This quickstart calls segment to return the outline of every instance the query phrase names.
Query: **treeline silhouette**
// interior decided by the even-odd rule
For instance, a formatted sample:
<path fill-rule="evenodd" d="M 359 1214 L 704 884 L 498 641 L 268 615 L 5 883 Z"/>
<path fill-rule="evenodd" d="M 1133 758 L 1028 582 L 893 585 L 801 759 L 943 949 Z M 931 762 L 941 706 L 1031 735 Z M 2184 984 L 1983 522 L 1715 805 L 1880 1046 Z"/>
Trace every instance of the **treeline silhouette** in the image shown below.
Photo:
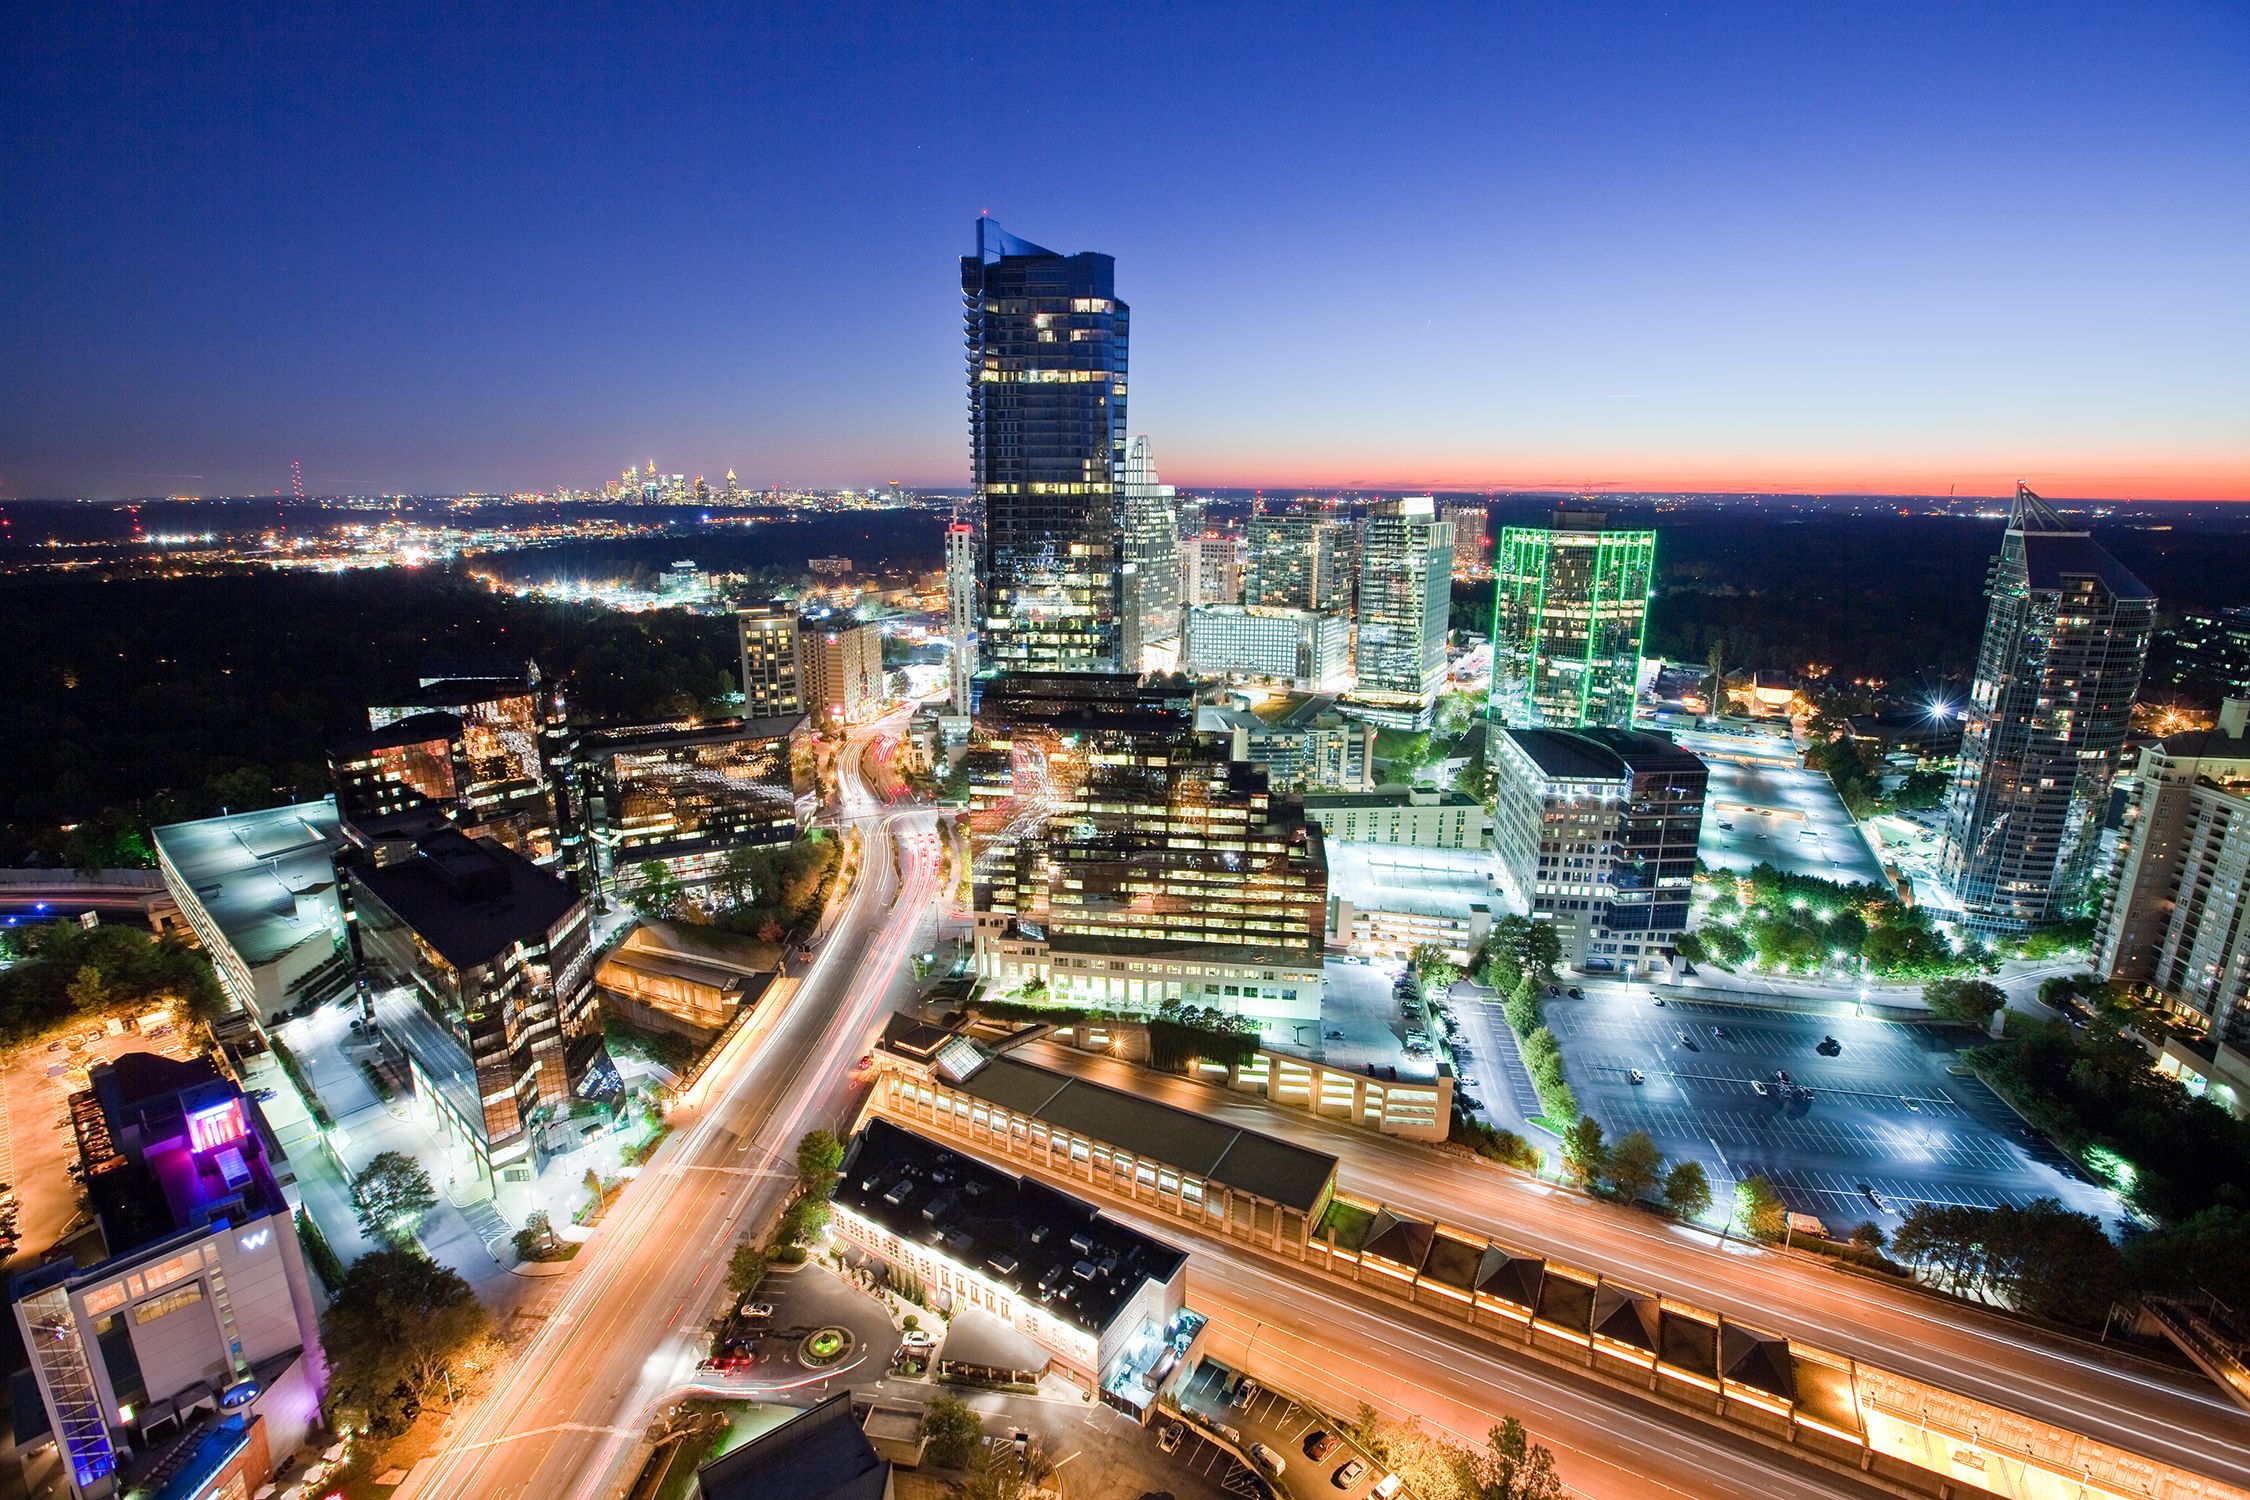
<path fill-rule="evenodd" d="M 0 711 L 8 753 L 0 758 L 0 865 L 47 857 L 87 866 L 144 862 L 147 825 L 325 793 L 325 747 L 365 727 L 369 701 L 413 686 L 426 659 L 447 655 L 531 657 L 563 688 L 573 718 L 638 721 L 694 712 L 739 687 L 731 621 L 674 610 L 630 615 L 498 595 L 455 575 L 393 571 L 339 575 L 259 574 L 108 581 L 89 574 L 18 575 L 0 582 L 0 617 L 8 620 L 8 649 L 0 654 Z"/>

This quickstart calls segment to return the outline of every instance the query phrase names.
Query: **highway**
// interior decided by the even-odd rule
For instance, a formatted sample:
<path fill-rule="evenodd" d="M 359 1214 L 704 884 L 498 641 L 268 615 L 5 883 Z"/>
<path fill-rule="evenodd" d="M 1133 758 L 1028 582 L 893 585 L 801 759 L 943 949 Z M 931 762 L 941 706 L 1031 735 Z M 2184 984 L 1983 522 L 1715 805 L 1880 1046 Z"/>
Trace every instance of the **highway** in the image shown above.
<path fill-rule="evenodd" d="M 792 1186 L 794 1145 L 805 1130 L 846 1122 L 860 1087 L 847 1076 L 896 996 L 919 927 L 939 896 L 938 846 L 931 813 L 887 808 L 866 786 L 859 760 L 866 738 L 857 735 L 838 758 L 844 812 L 862 836 L 857 876 L 830 912 L 814 958 L 793 990 L 753 1018 L 674 1113 L 678 1128 L 620 1200 L 545 1308 L 543 1324 L 482 1398 L 461 1409 L 436 1453 L 416 1466 L 396 1494 L 403 1500 L 589 1500 L 630 1478 L 614 1471 L 639 1438 L 650 1405 L 694 1376 L 695 1340 L 719 1295 L 730 1247 L 746 1227 L 762 1226 Z"/>
<path fill-rule="evenodd" d="M 1502 1416 L 1515 1415 L 1555 1456 L 1558 1473 L 1572 1494 L 1598 1500 L 1862 1500 L 1886 1492 L 1788 1460 L 1761 1445 L 1717 1431 L 1687 1414 L 1570 1378 L 1526 1357 L 1501 1355 L 1457 1326 L 1290 1269 L 1210 1235 L 1184 1232 L 1179 1221 L 1101 1196 L 1096 1199 L 1107 1214 L 1190 1251 L 1186 1305 L 1210 1318 L 1203 1353 L 1280 1390 L 1347 1418 L 1365 1401 L 1391 1416 L 1412 1415 L 1425 1430 L 1478 1450 Z M 946 1135 L 947 1144 L 1017 1173 L 1027 1164 L 990 1154 L 978 1144 Z M 1083 1186 L 1056 1175 L 1058 1186 Z"/>
<path fill-rule="evenodd" d="M 1292 1109 L 1049 1043 L 1035 1043 L 1018 1056 L 1337 1155 L 1340 1187 L 1357 1195 L 1491 1236 L 1506 1243 L 1847 1355 L 2241 1486 L 2250 1486 L 2250 1417 L 2193 1376 L 2175 1376 L 2126 1356 L 2105 1360 L 2097 1346 L 1777 1252 L 1674 1225 L 1642 1212 L 1593 1201 L 1462 1156 L 1360 1130 Z"/>

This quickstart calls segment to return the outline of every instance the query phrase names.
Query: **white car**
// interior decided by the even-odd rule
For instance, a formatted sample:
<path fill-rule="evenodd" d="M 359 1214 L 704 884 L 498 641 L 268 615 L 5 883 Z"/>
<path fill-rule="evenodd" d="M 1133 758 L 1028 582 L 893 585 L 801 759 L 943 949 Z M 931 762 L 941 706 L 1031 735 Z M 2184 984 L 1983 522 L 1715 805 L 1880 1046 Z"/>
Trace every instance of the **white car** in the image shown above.
<path fill-rule="evenodd" d="M 1275 1477 L 1281 1476 L 1286 1470 L 1285 1461 L 1275 1450 L 1261 1442 L 1251 1444 L 1250 1454 L 1257 1464 Z"/>

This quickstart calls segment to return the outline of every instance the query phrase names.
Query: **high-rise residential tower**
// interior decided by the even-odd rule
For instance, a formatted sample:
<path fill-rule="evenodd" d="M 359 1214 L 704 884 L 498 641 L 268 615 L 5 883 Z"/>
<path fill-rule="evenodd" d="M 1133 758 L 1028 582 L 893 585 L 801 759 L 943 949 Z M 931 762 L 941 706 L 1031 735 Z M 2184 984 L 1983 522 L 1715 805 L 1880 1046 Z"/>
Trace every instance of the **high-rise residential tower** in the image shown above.
<path fill-rule="evenodd" d="M 797 715 L 807 711 L 801 680 L 798 612 L 794 602 L 776 600 L 748 606 L 738 611 L 738 632 L 746 718 L 756 719 Z"/>
<path fill-rule="evenodd" d="M 973 526 L 958 520 L 949 526 L 944 539 L 949 642 L 951 653 L 951 709 L 956 716 L 973 713 L 973 682 L 977 671 L 976 586 L 977 541 Z"/>
<path fill-rule="evenodd" d="M 2154 993 L 2170 1010 L 2237 1054 L 2226 1060 L 2228 1073 L 2250 1073 L 2250 942 L 2241 939 L 2250 926 L 2250 701 L 2230 698 L 2222 707 L 2216 729 L 2183 732 L 2142 748 L 2129 787 L 2124 837 L 2093 945 L 2093 969 L 2104 978 Z M 2171 1064 L 2198 1065 L 2166 1046 Z M 2250 1086 L 2229 1108 L 2250 1104 Z M 2206 1077 L 2213 1061 L 2199 1060 Z"/>
<path fill-rule="evenodd" d="M 1123 521 L 1121 663 L 1127 672 L 1168 671 L 1178 667 L 1182 643 L 1182 575 L 1173 486 L 1159 484 L 1148 436 L 1137 435 L 1128 450 L 1119 487 Z"/>
<path fill-rule="evenodd" d="M 1251 517 L 1247 529 L 1247 560 L 1243 583 L 1243 603 L 1253 606 L 1331 612 L 1348 611 L 1352 597 L 1351 553 L 1348 529 L 1340 520 L 1315 511 L 1293 510 L 1260 513 Z"/>
<path fill-rule="evenodd" d="M 1636 694 L 1656 545 L 1655 531 L 1611 528 L 1601 513 L 1565 510 L 1546 527 L 1506 527 L 1502 533 L 1496 570 L 1491 709 L 1508 726 L 1527 728 L 1629 727 Z"/>
<path fill-rule="evenodd" d="M 1941 876 L 1974 929 L 2016 931 L 2065 918 L 2083 897 L 2154 623 L 2156 596 L 2079 527 L 2020 484 L 1991 578 L 1989 612 L 1965 723 L 1961 757 L 1947 808 Z"/>
<path fill-rule="evenodd" d="M 1183 595 L 1186 606 L 1237 604 L 1242 600 L 1243 569 L 1238 536 L 1222 532 L 1206 532 L 1188 538 L 1183 545 Z"/>
<path fill-rule="evenodd" d="M 1128 307 L 1115 296 L 1113 259 L 1098 253 L 1064 256 L 1008 234 L 987 217 L 977 223 L 977 253 L 961 259 L 973 480 L 984 521 L 979 573 L 981 658 L 994 670 L 1120 670 L 1124 517 L 1118 492 L 1126 453 Z"/>
<path fill-rule="evenodd" d="M 1349 700 L 1360 717 L 1385 726 L 1417 730 L 1428 728 L 1446 670 L 1445 647 L 1451 600 L 1453 527 L 1437 517 L 1432 496 L 1414 496 L 1376 505 L 1361 528 L 1357 608 L 1356 686 Z"/>
<path fill-rule="evenodd" d="M 1482 499 L 1474 501 L 1449 503 L 1443 509 L 1444 518 L 1452 523 L 1455 530 L 1454 577 L 1463 580 L 1481 579 L 1490 575 L 1491 567 L 1486 551 L 1488 539 L 1488 507 Z"/>

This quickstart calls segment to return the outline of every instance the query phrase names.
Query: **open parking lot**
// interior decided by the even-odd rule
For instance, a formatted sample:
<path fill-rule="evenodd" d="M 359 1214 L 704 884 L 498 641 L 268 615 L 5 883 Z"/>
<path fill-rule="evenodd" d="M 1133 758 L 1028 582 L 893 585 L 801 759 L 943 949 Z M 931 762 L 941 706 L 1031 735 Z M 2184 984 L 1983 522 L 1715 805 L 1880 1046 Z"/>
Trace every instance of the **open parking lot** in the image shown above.
<path fill-rule="evenodd" d="M 1280 1477 L 1292 1492 L 1302 1496 L 1335 1496 L 1355 1500 L 1365 1496 L 1384 1472 L 1324 1415 L 1301 1406 L 1282 1393 L 1259 1387 L 1245 1403 L 1235 1404 L 1238 1374 L 1216 1360 L 1204 1359 L 1182 1385 L 1179 1394 L 1183 1408 L 1232 1436 L 1240 1434 L 1236 1445 L 1246 1452 L 1260 1442 L 1279 1456 L 1284 1468 Z M 1217 1457 L 1206 1461 L 1221 1475 L 1222 1488 L 1245 1497 L 1259 1493 L 1254 1481 L 1246 1486 L 1235 1472 L 1243 1467 L 1222 1449 L 1196 1436 L 1190 1427 L 1188 1438 Z M 1323 1444 L 1321 1459 L 1310 1457 L 1314 1440 L 1323 1434 L 1334 1437 L 1334 1444 Z M 1360 1465 L 1347 1482 L 1338 1482 L 1350 1463 Z"/>
<path fill-rule="evenodd" d="M 1680 731 L 1678 741 L 1704 759 L 1709 772 L 1709 786 L 1699 847 L 1700 857 L 1713 868 L 1747 870 L 1763 861 L 1785 872 L 1845 883 L 1885 883 L 1880 865 L 1825 774 L 1804 769 L 1786 740 Z"/>
<path fill-rule="evenodd" d="M 1645 1129 L 1669 1158 L 1702 1160 L 1716 1187 L 1758 1173 L 1775 1183 L 1792 1209 L 1817 1216 L 1838 1234 L 1865 1220 L 1895 1229 L 1906 1209 L 1919 1202 L 1989 1207 L 2050 1196 L 2109 1221 L 2121 1211 L 2114 1194 L 2085 1180 L 1974 1077 L 1952 1071 L 1959 1048 L 1975 1038 L 1957 1029 L 1674 1001 L 1658 1008 L 1643 990 L 1619 988 L 1606 996 L 1548 1001 L 1546 1019 L 1562 1045 L 1566 1072 L 1582 1106 L 1614 1135 Z M 1833 1057 L 1817 1049 L 1830 1036 L 1841 1046 Z"/>
<path fill-rule="evenodd" d="M 76 1138 L 69 1122 L 69 1096 L 87 1088 L 90 1068 L 132 1051 L 156 1052 L 177 1060 L 188 1056 L 187 1038 L 168 1007 L 159 1018 L 152 1007 L 150 1032 L 133 1030 L 111 1033 L 103 1023 L 90 1020 L 48 1042 L 27 1044 L 0 1061 L 0 1182 L 12 1183 L 19 1199 L 19 1257 L 27 1262 L 44 1254 L 75 1225 L 83 1211 L 81 1189 L 69 1170 L 78 1164 Z"/>

